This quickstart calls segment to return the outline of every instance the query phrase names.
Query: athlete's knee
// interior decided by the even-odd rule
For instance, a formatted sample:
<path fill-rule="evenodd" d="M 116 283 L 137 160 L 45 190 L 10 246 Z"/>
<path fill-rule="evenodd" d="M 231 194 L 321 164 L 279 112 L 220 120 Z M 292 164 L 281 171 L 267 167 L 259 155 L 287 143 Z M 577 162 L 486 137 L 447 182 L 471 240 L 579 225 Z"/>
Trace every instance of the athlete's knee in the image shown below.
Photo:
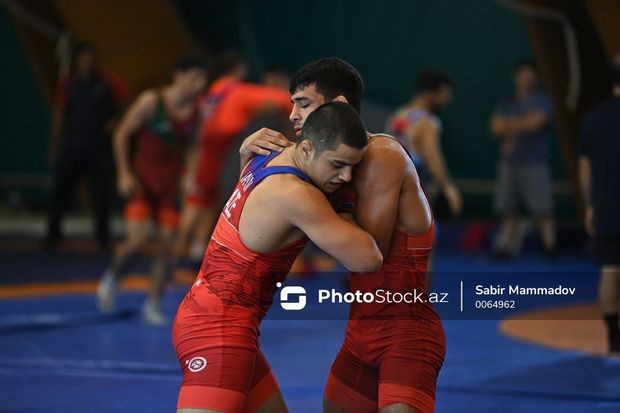
<path fill-rule="evenodd" d="M 128 254 L 136 254 L 142 251 L 146 247 L 147 241 L 147 237 L 134 237 L 128 239 L 123 245 L 125 249 Z"/>
<path fill-rule="evenodd" d="M 285 402 L 274 375 L 268 363 L 263 354 L 259 351 L 256 356 L 254 364 L 254 369 L 251 387 L 247 395 L 244 406 L 243 413 L 287 413 L 288 411 Z"/>
<path fill-rule="evenodd" d="M 144 245 L 136 242 L 132 240 L 126 240 L 120 244 L 116 247 L 115 254 L 116 258 L 123 260 L 127 259 L 128 260 L 140 253 L 144 247 Z"/>
<path fill-rule="evenodd" d="M 145 247 L 148 240 L 148 224 L 138 223 L 127 225 L 127 234 L 125 242 L 122 245 L 128 250 L 139 251 Z"/>

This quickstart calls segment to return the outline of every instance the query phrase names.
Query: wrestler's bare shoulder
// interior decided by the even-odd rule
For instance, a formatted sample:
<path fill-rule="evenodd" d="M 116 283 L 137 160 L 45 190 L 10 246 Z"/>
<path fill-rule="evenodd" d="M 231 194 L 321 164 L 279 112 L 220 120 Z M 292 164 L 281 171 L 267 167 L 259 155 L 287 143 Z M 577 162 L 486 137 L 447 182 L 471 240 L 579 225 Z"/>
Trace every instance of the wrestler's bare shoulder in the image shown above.
<path fill-rule="evenodd" d="M 381 151 L 382 153 L 389 154 L 389 156 L 404 157 L 404 159 L 409 158 L 406 152 L 400 143 L 392 136 L 388 134 L 382 133 L 369 133 L 369 139 L 367 148 L 365 152 L 377 152 Z"/>

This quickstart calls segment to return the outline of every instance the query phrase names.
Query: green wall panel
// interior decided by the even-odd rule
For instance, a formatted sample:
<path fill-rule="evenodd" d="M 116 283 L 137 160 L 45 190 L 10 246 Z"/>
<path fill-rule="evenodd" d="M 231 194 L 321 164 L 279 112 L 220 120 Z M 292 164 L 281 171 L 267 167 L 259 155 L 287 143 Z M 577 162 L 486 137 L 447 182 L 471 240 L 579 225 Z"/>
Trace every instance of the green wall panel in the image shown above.
<path fill-rule="evenodd" d="M 441 69 L 452 75 L 455 81 L 455 100 L 441 115 L 445 128 L 443 145 L 450 167 L 457 178 L 494 178 L 498 149 L 488 132 L 489 117 L 500 98 L 512 91 L 511 72 L 514 64 L 524 58 L 532 58 L 533 54 L 522 19 L 491 0 L 393 0 L 389 1 L 317 0 L 313 1 L 239 0 L 215 3 L 196 0 L 180 0 L 179 4 L 193 30 L 213 49 L 236 47 L 252 59 L 254 76 L 267 64 L 280 64 L 293 71 L 312 59 L 330 55 L 342 57 L 357 67 L 365 78 L 368 97 L 396 107 L 410 98 L 416 73 L 427 67 Z M 557 177 L 562 175 L 558 156 L 554 154 L 554 172 Z M 552 152 L 558 151 L 554 143 Z"/>

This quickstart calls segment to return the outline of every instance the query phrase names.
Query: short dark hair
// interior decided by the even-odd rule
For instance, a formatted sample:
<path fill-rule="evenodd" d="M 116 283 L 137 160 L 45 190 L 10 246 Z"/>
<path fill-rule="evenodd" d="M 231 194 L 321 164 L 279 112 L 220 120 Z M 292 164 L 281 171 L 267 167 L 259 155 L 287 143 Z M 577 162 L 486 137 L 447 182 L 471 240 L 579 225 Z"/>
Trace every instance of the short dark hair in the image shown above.
<path fill-rule="evenodd" d="M 329 102 L 320 106 L 309 115 L 304 123 L 300 141 L 309 140 L 314 144 L 318 154 L 326 150 L 334 149 L 341 144 L 362 150 L 367 144 L 367 134 L 366 129 L 357 112 L 351 105 L 343 102 Z"/>
<path fill-rule="evenodd" d="M 615 87 L 620 87 L 620 57 L 617 57 L 617 58 L 613 60 L 611 66 L 610 66 L 612 85 Z"/>
<path fill-rule="evenodd" d="M 243 65 L 247 65 L 247 61 L 244 55 L 240 52 L 236 50 L 231 49 L 227 49 L 222 51 L 216 56 L 213 69 L 213 77 L 218 78 L 223 76 L 229 73 L 238 66 Z"/>
<path fill-rule="evenodd" d="M 513 67 L 513 74 L 515 74 L 519 71 L 523 69 L 529 69 L 538 74 L 538 70 L 537 66 L 534 61 L 527 59 L 522 59 L 515 63 Z"/>
<path fill-rule="evenodd" d="M 74 73 L 76 69 L 77 61 L 80 56 L 84 54 L 91 54 L 96 57 L 97 51 L 96 53 L 96 48 L 93 43 L 84 41 L 85 42 L 79 42 L 73 46 L 71 55 L 70 70 L 71 73 Z"/>
<path fill-rule="evenodd" d="M 444 85 L 452 87 L 453 85 L 453 81 L 451 77 L 445 73 L 437 70 L 423 70 L 418 74 L 416 84 L 416 90 L 418 93 L 423 92 L 432 92 L 437 91 L 440 87 Z"/>
<path fill-rule="evenodd" d="M 210 68 L 207 59 L 203 55 L 199 54 L 187 54 L 178 59 L 175 65 L 174 69 L 182 72 L 193 69 L 199 69 L 209 72 Z"/>
<path fill-rule="evenodd" d="M 310 62 L 297 71 L 293 76 L 290 83 L 289 90 L 292 95 L 298 90 L 314 84 L 318 93 L 324 96 L 326 100 L 330 101 L 340 95 L 344 96 L 350 105 L 359 113 L 361 112 L 361 101 L 364 90 L 364 83 L 362 78 L 358 71 L 349 63 L 339 58 L 333 57 L 327 57 Z"/>
<path fill-rule="evenodd" d="M 73 59 L 75 59 L 80 55 L 84 53 L 96 53 L 96 49 L 93 43 L 89 42 L 79 42 L 73 47 L 72 54 Z"/>

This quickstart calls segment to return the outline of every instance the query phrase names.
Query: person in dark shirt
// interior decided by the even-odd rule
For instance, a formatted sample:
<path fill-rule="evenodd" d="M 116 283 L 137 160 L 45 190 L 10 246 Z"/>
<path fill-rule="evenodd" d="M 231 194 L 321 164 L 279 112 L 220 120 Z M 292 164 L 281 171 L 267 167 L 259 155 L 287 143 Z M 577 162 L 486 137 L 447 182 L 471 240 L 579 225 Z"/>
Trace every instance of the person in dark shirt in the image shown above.
<path fill-rule="evenodd" d="M 620 202 L 620 57 L 612 64 L 613 97 L 590 111 L 584 118 L 582 124 L 581 147 L 579 162 L 580 177 L 586 209 L 584 222 L 586 231 L 594 240 L 594 260 L 601 266 L 598 299 L 607 326 L 609 352 L 620 356 L 620 335 L 618 309 L 618 293 L 620 289 L 620 219 L 617 212 Z"/>
<path fill-rule="evenodd" d="M 85 174 L 89 175 L 91 193 L 95 215 L 95 227 L 98 244 L 103 249 L 107 249 L 109 241 L 108 215 L 111 196 L 110 177 L 112 169 L 109 136 L 117 110 L 129 94 L 128 88 L 120 82 L 99 69 L 94 46 L 88 43 L 80 43 L 75 48 L 69 74 L 59 81 L 54 101 L 52 140 L 50 155 L 50 160 L 54 167 L 54 176 L 49 208 L 49 212 L 45 247 L 49 248 L 54 247 L 61 238 L 61 221 L 80 178 Z"/>
<path fill-rule="evenodd" d="M 502 220 L 501 227 L 492 252 L 496 258 L 510 258 L 518 248 L 513 242 L 520 206 L 525 206 L 537 223 L 545 253 L 552 258 L 556 252 L 556 241 L 552 200 L 552 182 L 548 157 L 548 148 L 549 134 L 553 113 L 552 104 L 544 93 L 537 91 L 538 75 L 533 63 L 524 60 L 515 66 L 514 75 L 515 95 L 502 100 L 492 117 L 490 124 L 491 134 L 501 140 L 501 156 L 498 168 L 498 177 L 495 203 L 497 211 Z"/>

